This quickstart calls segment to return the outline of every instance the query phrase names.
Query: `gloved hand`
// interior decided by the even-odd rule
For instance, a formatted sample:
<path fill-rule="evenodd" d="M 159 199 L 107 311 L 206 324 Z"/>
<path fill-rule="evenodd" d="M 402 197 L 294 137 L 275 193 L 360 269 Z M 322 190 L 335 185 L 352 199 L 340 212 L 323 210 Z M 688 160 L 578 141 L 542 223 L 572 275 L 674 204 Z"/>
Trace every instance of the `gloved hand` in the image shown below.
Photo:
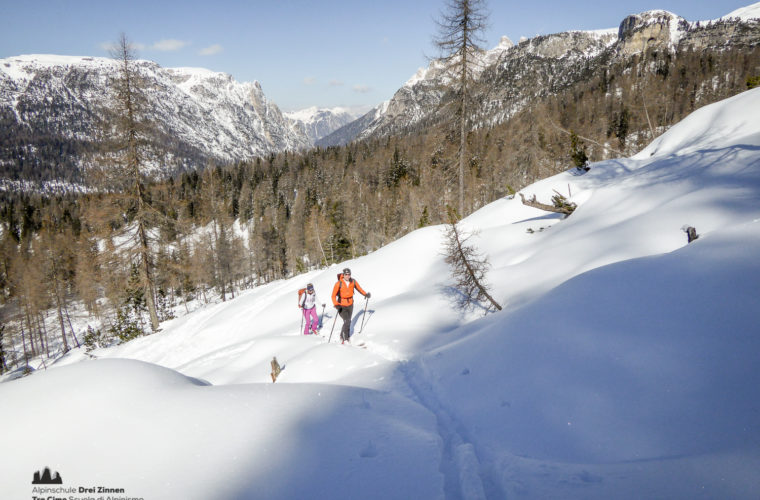
<path fill-rule="evenodd" d="M 325 308 L 326 304 L 325 305 L 323 302 L 322 307 Z"/>
<path fill-rule="evenodd" d="M 339 314 L 341 313 L 343 308 L 342 307 L 342 306 L 337 305 L 335 306 L 338 313 Z"/>
<path fill-rule="evenodd" d="M 368 292 L 366 295 L 366 297 L 368 300 L 371 296 L 371 293 Z"/>

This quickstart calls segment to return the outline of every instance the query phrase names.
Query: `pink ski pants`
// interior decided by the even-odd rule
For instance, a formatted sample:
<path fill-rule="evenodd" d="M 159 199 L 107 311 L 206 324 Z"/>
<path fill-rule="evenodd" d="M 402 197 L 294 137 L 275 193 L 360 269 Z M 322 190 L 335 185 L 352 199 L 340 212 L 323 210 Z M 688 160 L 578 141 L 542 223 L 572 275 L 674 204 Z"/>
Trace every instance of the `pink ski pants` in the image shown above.
<path fill-rule="evenodd" d="M 317 308 L 316 306 L 310 309 L 303 309 L 303 313 L 305 320 L 304 336 L 310 334 L 310 330 L 317 330 L 318 326 L 318 321 Z"/>

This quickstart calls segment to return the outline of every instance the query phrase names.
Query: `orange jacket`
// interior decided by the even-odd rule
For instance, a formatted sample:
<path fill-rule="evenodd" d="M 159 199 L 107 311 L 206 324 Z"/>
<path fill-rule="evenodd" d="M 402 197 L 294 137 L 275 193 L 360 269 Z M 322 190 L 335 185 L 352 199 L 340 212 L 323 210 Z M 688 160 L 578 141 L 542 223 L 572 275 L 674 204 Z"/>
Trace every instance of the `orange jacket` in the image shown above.
<path fill-rule="evenodd" d="M 352 277 L 347 285 L 342 278 L 339 278 L 333 289 L 332 296 L 333 304 L 336 306 L 349 306 L 353 304 L 354 287 L 362 294 L 366 296 L 366 292 L 361 287 Z"/>

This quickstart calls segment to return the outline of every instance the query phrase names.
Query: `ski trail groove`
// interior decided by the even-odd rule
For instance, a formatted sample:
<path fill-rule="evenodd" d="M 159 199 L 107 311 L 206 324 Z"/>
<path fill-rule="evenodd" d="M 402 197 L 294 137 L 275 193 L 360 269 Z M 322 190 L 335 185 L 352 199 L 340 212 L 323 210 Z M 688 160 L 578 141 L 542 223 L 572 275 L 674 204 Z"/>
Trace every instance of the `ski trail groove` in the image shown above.
<path fill-rule="evenodd" d="M 481 465 L 473 444 L 467 441 L 462 434 L 461 426 L 443 406 L 435 395 L 429 376 L 421 360 L 403 362 L 399 364 L 399 369 L 417 401 L 435 415 L 437 422 L 438 432 L 443 441 L 443 449 L 440 470 L 444 476 L 444 492 L 446 500 L 474 500 L 487 499 L 481 473 Z"/>

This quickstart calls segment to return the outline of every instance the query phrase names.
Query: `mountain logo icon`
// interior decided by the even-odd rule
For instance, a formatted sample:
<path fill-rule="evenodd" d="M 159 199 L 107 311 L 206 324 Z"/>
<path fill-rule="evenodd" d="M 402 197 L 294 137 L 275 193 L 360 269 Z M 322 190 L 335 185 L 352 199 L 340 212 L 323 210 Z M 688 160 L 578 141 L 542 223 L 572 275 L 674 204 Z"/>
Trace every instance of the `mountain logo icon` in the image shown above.
<path fill-rule="evenodd" d="M 50 467 L 45 467 L 43 472 L 38 471 L 34 473 L 32 484 L 63 484 L 62 478 L 58 472 L 51 472 Z"/>

